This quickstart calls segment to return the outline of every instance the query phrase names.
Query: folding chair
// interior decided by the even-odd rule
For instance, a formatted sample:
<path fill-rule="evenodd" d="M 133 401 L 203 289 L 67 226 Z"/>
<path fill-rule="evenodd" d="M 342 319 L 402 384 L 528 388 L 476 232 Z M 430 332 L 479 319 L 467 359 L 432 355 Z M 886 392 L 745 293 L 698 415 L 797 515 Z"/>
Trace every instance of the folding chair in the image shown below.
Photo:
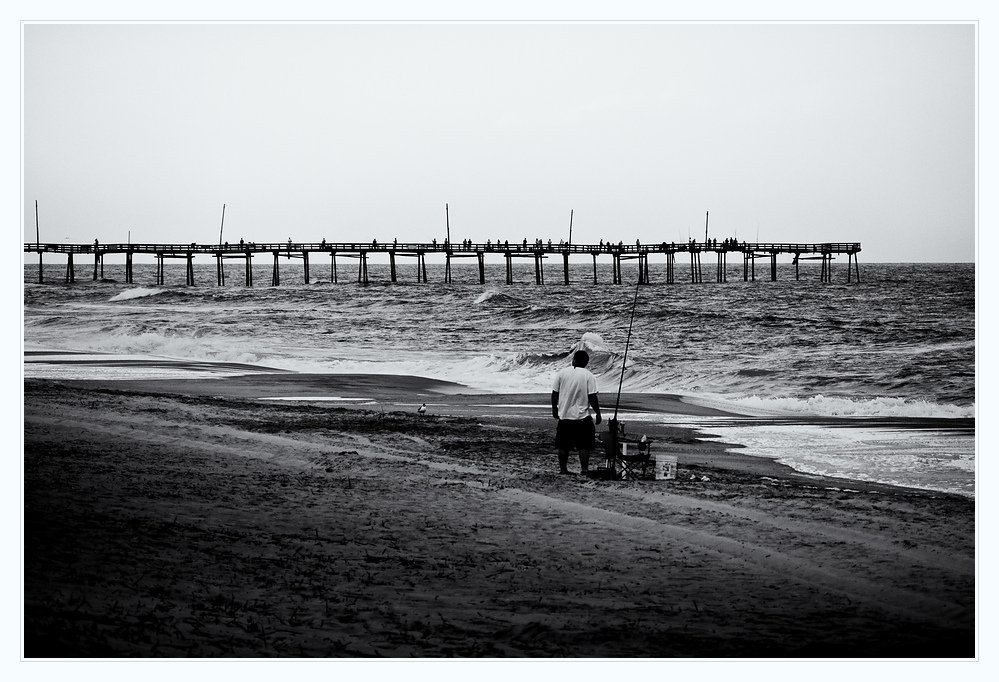
<path fill-rule="evenodd" d="M 610 419 L 608 440 L 605 444 L 607 455 L 605 468 L 611 472 L 614 478 L 622 480 L 643 479 L 650 465 L 654 466 L 654 461 L 651 457 L 653 441 L 646 439 L 635 439 L 626 437 L 623 433 L 623 425 L 619 426 L 616 420 Z"/>

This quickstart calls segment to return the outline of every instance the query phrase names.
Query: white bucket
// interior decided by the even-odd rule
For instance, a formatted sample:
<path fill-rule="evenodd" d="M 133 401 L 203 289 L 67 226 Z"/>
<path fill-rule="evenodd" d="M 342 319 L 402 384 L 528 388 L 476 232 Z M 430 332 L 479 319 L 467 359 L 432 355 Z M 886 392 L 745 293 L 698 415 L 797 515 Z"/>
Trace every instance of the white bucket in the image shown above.
<path fill-rule="evenodd" d="M 655 480 L 667 480 L 676 479 L 677 473 L 677 457 L 669 455 L 656 455 L 656 459 L 654 473 Z"/>

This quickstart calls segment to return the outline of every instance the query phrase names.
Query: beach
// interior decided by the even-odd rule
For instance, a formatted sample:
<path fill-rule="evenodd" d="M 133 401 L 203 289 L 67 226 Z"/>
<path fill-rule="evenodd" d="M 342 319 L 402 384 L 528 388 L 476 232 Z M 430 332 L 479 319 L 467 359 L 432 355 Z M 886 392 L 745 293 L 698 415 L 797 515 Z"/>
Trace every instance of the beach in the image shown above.
<path fill-rule="evenodd" d="M 804 474 L 683 427 L 642 424 L 655 452 L 678 457 L 676 480 L 611 480 L 558 475 L 548 395 L 472 392 L 457 384 L 412 376 L 261 373 L 231 378 L 100 381 L 26 379 L 24 385 L 24 655 L 29 658 L 203 657 L 742 658 L 970 658 L 975 656 L 975 501 L 965 496 Z M 628 394 L 623 407 L 665 413 L 711 413 L 667 394 Z"/>

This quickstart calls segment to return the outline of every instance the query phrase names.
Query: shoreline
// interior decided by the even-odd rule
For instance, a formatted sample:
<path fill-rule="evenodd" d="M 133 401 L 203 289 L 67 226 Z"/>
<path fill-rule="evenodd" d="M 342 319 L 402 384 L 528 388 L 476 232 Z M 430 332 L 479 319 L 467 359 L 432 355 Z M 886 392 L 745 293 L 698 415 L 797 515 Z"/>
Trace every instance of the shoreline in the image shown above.
<path fill-rule="evenodd" d="M 414 411 L 425 402 L 431 414 L 446 417 L 471 417 L 508 423 L 520 428 L 527 426 L 550 429 L 550 396 L 540 393 L 494 393 L 472 389 L 459 383 L 410 375 L 374 374 L 311 374 L 277 371 L 225 377 L 141 379 L 24 379 L 28 381 L 50 382 L 85 390 L 102 389 L 153 394 L 196 396 L 347 408 L 362 410 Z M 654 439 L 665 439 L 677 426 L 659 425 L 645 421 L 629 422 L 628 414 L 680 415 L 695 418 L 718 418 L 742 424 L 787 424 L 831 427 L 865 425 L 915 429 L 940 428 L 944 421 L 948 430 L 974 430 L 974 420 L 946 420 L 930 418 L 906 418 L 752 417 L 685 402 L 679 394 L 621 393 L 618 419 L 632 430 Z M 740 444 L 709 440 L 711 446 L 680 455 L 694 465 L 768 476 L 791 478 L 801 483 L 868 491 L 900 490 L 933 496 L 950 495 L 974 500 L 973 496 L 915 487 L 806 473 L 770 458 L 738 453 Z M 700 428 L 685 428 L 693 435 L 710 429 L 710 424 Z M 601 405 L 605 416 L 613 412 L 608 405 Z"/>

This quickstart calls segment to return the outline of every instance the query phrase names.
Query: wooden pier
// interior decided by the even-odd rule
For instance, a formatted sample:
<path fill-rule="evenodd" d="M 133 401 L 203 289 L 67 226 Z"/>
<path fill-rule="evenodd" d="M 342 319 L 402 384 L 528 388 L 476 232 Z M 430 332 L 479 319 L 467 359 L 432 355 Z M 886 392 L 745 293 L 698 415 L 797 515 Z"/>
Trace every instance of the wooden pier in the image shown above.
<path fill-rule="evenodd" d="M 217 286 L 226 285 L 225 260 L 243 260 L 245 286 L 253 286 L 252 261 L 254 256 L 272 255 L 272 286 L 280 285 L 279 259 L 299 259 L 303 260 L 304 282 L 310 284 L 310 257 L 330 258 L 330 282 L 338 282 L 337 257 L 357 259 L 357 283 L 369 284 L 368 257 L 372 254 L 388 254 L 391 282 L 397 282 L 397 257 L 416 258 L 418 283 L 427 283 L 426 254 L 440 254 L 445 256 L 445 283 L 451 283 L 451 263 L 455 258 L 477 258 L 479 284 L 485 284 L 485 259 L 488 254 L 505 258 L 506 284 L 513 284 L 513 259 L 534 258 L 536 284 L 545 285 L 544 261 L 549 258 L 562 258 L 563 284 L 570 285 L 569 264 L 571 256 L 590 256 L 593 266 L 593 283 L 597 284 L 597 263 L 600 258 L 611 259 L 613 284 L 623 284 L 622 261 L 638 260 L 638 284 L 651 284 L 650 255 L 662 255 L 665 259 L 665 284 L 675 284 L 677 256 L 690 258 L 690 283 L 703 283 L 702 257 L 716 259 L 714 282 L 727 282 L 727 265 L 729 254 L 743 259 L 743 281 L 756 281 L 756 260 L 769 261 L 769 280 L 778 281 L 778 255 L 791 255 L 795 281 L 800 279 L 801 260 L 821 260 L 820 282 L 832 282 L 832 262 L 836 257 L 847 256 L 846 282 L 860 281 L 858 254 L 861 250 L 861 243 L 747 243 L 734 240 L 634 245 L 602 243 L 594 245 L 511 242 L 461 243 L 405 243 L 373 241 L 369 243 L 329 243 L 324 240 L 317 243 L 262 243 L 248 242 L 215 244 L 78 244 L 24 243 L 24 251 L 39 254 L 39 283 L 43 280 L 42 254 L 65 254 L 67 258 L 65 283 L 75 282 L 74 255 L 93 256 L 93 280 L 103 279 L 103 261 L 107 254 L 125 254 L 125 283 L 133 284 L 133 258 L 135 254 L 153 255 L 156 259 L 156 285 L 165 285 L 165 260 L 183 258 L 186 262 L 186 285 L 195 286 L 194 256 L 209 256 L 216 260 Z"/>

